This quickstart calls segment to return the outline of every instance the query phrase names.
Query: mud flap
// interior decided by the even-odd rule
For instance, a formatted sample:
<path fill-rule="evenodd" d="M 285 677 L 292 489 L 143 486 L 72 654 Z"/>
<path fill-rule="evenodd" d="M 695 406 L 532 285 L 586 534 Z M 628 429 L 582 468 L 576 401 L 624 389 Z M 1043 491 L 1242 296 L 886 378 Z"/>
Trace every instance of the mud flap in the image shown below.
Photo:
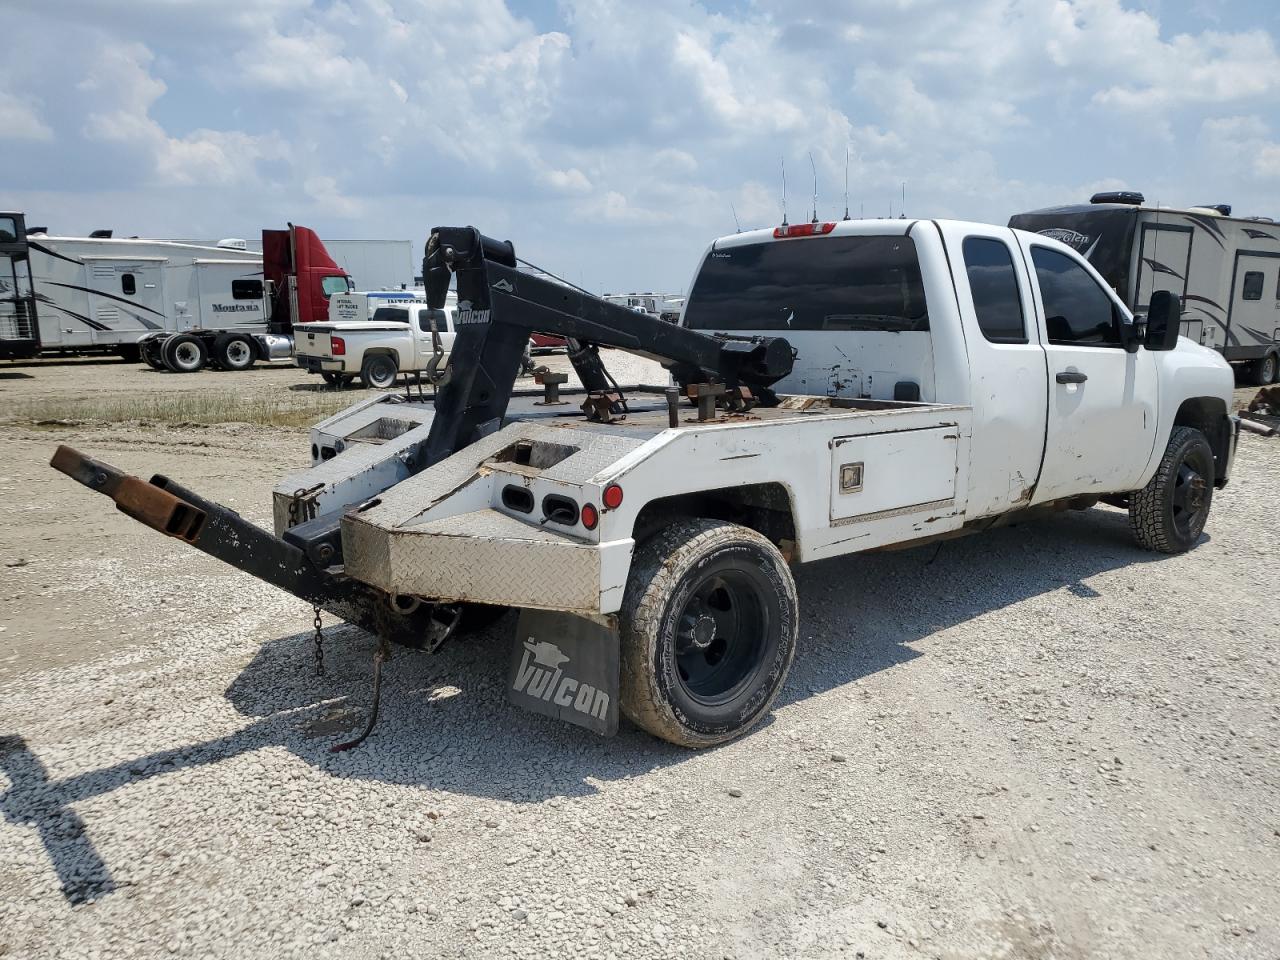
<path fill-rule="evenodd" d="M 510 702 L 525 709 L 584 727 L 604 736 L 612 736 L 618 729 L 619 641 L 615 617 L 588 617 L 561 612 L 524 609 L 521 613 L 512 647 L 507 689 Z"/>

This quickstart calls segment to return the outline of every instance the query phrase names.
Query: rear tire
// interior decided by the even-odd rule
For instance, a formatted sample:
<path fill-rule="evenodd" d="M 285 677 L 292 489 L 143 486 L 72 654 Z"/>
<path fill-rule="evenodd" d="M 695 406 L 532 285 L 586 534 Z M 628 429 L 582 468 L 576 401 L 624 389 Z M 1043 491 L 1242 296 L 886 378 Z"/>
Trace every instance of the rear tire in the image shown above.
<path fill-rule="evenodd" d="M 384 354 L 376 354 L 365 359 L 361 367 L 360 378 L 363 385 L 366 389 L 386 389 L 394 385 L 398 371 L 396 361 L 391 357 Z"/>
<path fill-rule="evenodd" d="M 1164 455 L 1153 477 L 1144 488 L 1131 494 L 1129 506 L 1130 527 L 1139 544 L 1147 549 L 1170 554 L 1182 553 L 1192 548 L 1202 534 L 1210 509 L 1214 487 L 1215 469 L 1212 448 L 1202 432 L 1190 427 L 1178 426 L 1173 429 Z"/>
<path fill-rule="evenodd" d="M 156 339 L 140 344 L 141 360 L 154 370 L 161 371 L 167 369 L 161 355 L 162 340 Z"/>
<path fill-rule="evenodd" d="M 208 361 L 208 350 L 202 340 L 189 334 L 176 334 L 166 339 L 161 350 L 161 355 L 165 364 L 170 370 L 180 373 L 194 373 L 202 369 Z"/>
<path fill-rule="evenodd" d="M 1277 381 L 1278 368 L 1280 365 L 1275 354 L 1269 354 L 1251 364 L 1249 370 L 1251 379 L 1256 386 L 1268 386 Z"/>
<path fill-rule="evenodd" d="M 225 334 L 216 338 L 214 346 L 214 357 L 221 368 L 228 371 L 242 371 L 252 368 L 257 358 L 257 349 L 252 339 L 243 334 Z"/>
<path fill-rule="evenodd" d="M 620 708 L 634 724 L 669 742 L 693 748 L 722 744 L 746 732 L 768 712 L 784 683 L 794 655 L 798 625 L 798 605 L 794 583 L 784 558 L 772 542 L 751 529 L 712 519 L 684 519 L 662 528 L 636 549 L 620 616 L 621 664 Z"/>

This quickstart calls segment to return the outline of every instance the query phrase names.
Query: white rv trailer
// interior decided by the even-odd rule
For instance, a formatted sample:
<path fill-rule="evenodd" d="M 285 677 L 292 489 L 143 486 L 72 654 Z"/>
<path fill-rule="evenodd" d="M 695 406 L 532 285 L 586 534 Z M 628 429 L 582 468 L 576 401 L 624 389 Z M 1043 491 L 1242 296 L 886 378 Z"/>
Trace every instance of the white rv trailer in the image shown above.
<path fill-rule="evenodd" d="M 44 352 L 112 351 L 136 360 L 140 338 L 156 332 L 174 333 L 197 330 L 234 330 L 253 335 L 266 333 L 267 322 L 261 254 L 235 248 L 139 239 L 62 237 L 37 234 L 27 238 L 30 268 L 38 307 L 41 346 Z"/>
<path fill-rule="evenodd" d="M 1167 290 L 1182 298 L 1182 335 L 1216 350 L 1260 386 L 1280 380 L 1280 225 L 1266 217 L 1234 217 L 1228 204 L 1173 208 L 1147 204 L 1141 192 L 1095 193 L 1088 205 L 1062 206 L 1015 215 L 1008 223 L 1012 227 L 1035 232 L 1068 244 L 1087 258 L 1133 311 L 1142 310 L 1154 291 Z"/>

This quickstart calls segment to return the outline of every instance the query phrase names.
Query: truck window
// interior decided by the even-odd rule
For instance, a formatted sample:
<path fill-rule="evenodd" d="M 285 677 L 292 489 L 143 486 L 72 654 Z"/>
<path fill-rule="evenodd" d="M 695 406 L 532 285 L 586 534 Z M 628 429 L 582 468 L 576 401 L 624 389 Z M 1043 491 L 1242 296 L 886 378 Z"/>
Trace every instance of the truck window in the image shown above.
<path fill-rule="evenodd" d="M 264 294 L 263 287 L 263 281 L 256 279 L 232 279 L 232 297 L 237 300 L 250 299 L 261 300 Z"/>
<path fill-rule="evenodd" d="M 19 239 L 16 222 L 14 219 L 7 217 L 0 217 L 0 242 L 10 242 Z"/>
<path fill-rule="evenodd" d="M 962 250 L 975 311 L 980 329 L 988 341 L 1006 343 L 1027 343 L 1024 315 L 1012 256 L 1006 244 L 996 239 L 969 236 L 963 242 Z"/>
<path fill-rule="evenodd" d="M 431 318 L 435 318 L 437 331 L 442 334 L 449 333 L 448 319 L 444 309 L 419 309 L 418 314 L 418 321 L 420 330 L 429 334 L 431 330 Z"/>
<path fill-rule="evenodd" d="M 131 296 L 136 294 L 136 279 L 133 273 L 125 273 L 121 275 L 121 287 L 123 295 Z"/>
<path fill-rule="evenodd" d="M 1243 299 L 1247 301 L 1256 301 L 1262 299 L 1264 283 L 1264 274 L 1260 271 L 1247 271 L 1244 276 L 1242 292 Z"/>
<path fill-rule="evenodd" d="M 1032 257 L 1045 311 L 1047 332 L 1050 343 L 1089 346 L 1119 346 L 1120 342 L 1114 319 L 1113 302 L 1088 272 L 1074 260 L 1057 251 L 1038 246 L 1032 246 Z"/>
<path fill-rule="evenodd" d="M 711 251 L 699 273 L 685 308 L 685 324 L 693 329 L 719 331 L 788 330 L 927 331 L 929 327 L 926 302 L 915 244 L 906 236 L 848 236 L 813 239 L 775 241 Z"/>
<path fill-rule="evenodd" d="M 321 283 L 323 295 L 327 299 L 333 295 L 347 293 L 350 289 L 347 276 L 327 276 L 322 279 Z"/>
<path fill-rule="evenodd" d="M 408 309 L 402 308 L 380 307 L 375 310 L 373 315 L 372 320 L 376 322 L 396 322 L 409 323 Z"/>

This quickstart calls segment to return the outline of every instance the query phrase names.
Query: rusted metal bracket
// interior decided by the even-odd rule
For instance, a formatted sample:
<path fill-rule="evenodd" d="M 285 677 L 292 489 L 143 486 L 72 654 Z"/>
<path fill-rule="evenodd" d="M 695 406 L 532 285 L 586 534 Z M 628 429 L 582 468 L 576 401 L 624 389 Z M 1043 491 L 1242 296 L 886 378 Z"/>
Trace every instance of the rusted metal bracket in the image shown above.
<path fill-rule="evenodd" d="M 717 404 L 726 393 L 726 387 L 720 383 L 697 383 L 688 385 L 688 396 L 697 403 L 697 421 L 702 422 L 715 419 Z"/>
<path fill-rule="evenodd" d="M 545 371 L 538 371 L 534 377 L 535 383 L 544 386 L 544 393 L 543 400 L 536 405 L 557 405 L 566 404 L 567 401 L 562 400 L 559 393 L 561 386 L 568 382 L 569 378 L 568 374 Z"/>
<path fill-rule="evenodd" d="M 121 512 L 159 532 L 194 545 L 205 527 L 207 515 L 204 511 L 164 490 L 103 462 L 92 459 L 65 445 L 59 445 L 51 461 L 51 466 L 80 483 L 111 498 Z"/>
<path fill-rule="evenodd" d="M 612 423 L 624 420 L 626 415 L 622 410 L 622 397 L 620 393 L 614 392 L 596 392 L 588 395 L 582 405 L 582 409 L 588 420 L 592 422 L 603 423 Z"/>

